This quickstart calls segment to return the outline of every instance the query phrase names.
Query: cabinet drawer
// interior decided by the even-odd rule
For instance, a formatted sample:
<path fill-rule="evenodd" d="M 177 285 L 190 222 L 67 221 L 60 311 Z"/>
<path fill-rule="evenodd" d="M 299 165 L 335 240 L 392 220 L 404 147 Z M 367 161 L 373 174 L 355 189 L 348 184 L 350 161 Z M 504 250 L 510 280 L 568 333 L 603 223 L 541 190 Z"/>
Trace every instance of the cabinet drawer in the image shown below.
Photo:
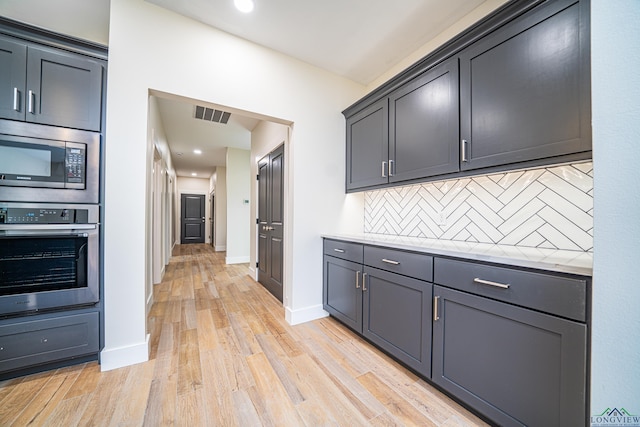
<path fill-rule="evenodd" d="M 373 267 L 427 281 L 432 281 L 433 277 L 433 257 L 428 255 L 372 246 L 364 246 L 364 264 Z"/>
<path fill-rule="evenodd" d="M 363 259 L 363 244 L 328 239 L 324 239 L 324 254 L 359 263 L 362 263 Z"/>
<path fill-rule="evenodd" d="M 436 258 L 434 262 L 434 282 L 442 285 L 483 296 L 584 322 L 586 318 L 587 284 L 585 279 L 567 277 L 544 273 L 525 271 L 490 265 L 443 258 Z"/>
<path fill-rule="evenodd" d="M 99 349 L 99 337 L 98 326 L 99 316 L 97 312 L 72 315 L 65 315 L 58 317 L 34 318 L 18 323 L 11 323 L 0 326 L 0 372 L 5 372 L 21 368 L 69 358 L 97 353 Z"/>

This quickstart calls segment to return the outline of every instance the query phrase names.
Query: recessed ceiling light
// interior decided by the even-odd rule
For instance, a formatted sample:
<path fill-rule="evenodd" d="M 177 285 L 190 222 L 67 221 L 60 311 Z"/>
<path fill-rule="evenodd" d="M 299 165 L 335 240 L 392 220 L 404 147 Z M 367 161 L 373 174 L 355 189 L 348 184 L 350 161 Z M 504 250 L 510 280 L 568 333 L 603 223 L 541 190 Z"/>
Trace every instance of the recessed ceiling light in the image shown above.
<path fill-rule="evenodd" d="M 190 174 L 193 176 L 197 176 L 197 173 L 193 172 Z"/>
<path fill-rule="evenodd" d="M 193 151 L 194 153 L 199 155 L 203 153 L 202 152 L 200 149 L 194 149 Z"/>
<path fill-rule="evenodd" d="M 244 13 L 248 13 L 252 11 L 254 8 L 254 1 L 252 0 L 234 0 L 235 5 L 238 10 Z"/>

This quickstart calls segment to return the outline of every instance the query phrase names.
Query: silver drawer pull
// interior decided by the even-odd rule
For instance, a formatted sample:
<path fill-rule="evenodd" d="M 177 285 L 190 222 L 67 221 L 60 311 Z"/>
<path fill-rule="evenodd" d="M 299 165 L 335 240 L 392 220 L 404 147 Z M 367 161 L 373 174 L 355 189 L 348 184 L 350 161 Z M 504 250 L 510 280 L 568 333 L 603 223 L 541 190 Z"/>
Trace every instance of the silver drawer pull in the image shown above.
<path fill-rule="evenodd" d="M 510 284 L 504 284 L 496 282 L 485 280 L 478 278 L 474 278 L 474 282 L 491 286 L 507 289 L 510 287 Z"/>
<path fill-rule="evenodd" d="M 386 259 L 382 259 L 383 262 L 394 265 L 399 265 L 400 263 L 400 262 L 392 260 Z"/>
<path fill-rule="evenodd" d="M 359 271 L 360 270 L 356 271 L 356 289 L 359 289 L 360 287 L 360 283 L 359 283 L 360 281 L 359 280 L 361 272 Z"/>
<path fill-rule="evenodd" d="M 334 251 L 339 253 L 343 253 L 346 252 L 342 249 L 334 248 Z"/>
<path fill-rule="evenodd" d="M 18 111 L 20 110 L 19 106 L 20 104 L 19 99 L 20 101 L 20 92 L 17 87 L 14 87 L 13 105 L 13 109 L 16 111 Z"/>

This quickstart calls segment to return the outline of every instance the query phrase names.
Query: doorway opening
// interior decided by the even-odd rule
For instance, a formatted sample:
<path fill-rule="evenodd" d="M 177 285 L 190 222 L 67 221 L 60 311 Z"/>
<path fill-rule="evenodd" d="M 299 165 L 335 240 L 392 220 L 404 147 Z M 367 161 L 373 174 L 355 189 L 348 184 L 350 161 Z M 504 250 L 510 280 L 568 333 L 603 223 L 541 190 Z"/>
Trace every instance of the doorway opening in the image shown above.
<path fill-rule="evenodd" d="M 154 269 L 156 262 L 167 263 L 176 244 L 201 242 L 212 244 L 216 251 L 226 251 L 226 263 L 247 263 L 253 280 L 258 278 L 257 260 L 258 256 L 257 237 L 257 188 L 251 184 L 256 182 L 257 161 L 285 142 L 283 147 L 285 154 L 289 149 L 288 143 L 292 122 L 213 103 L 158 91 L 149 90 L 148 136 L 149 152 L 156 154 L 148 157 L 148 171 L 153 171 L 153 166 L 162 165 L 167 187 L 166 198 L 160 198 L 161 204 L 153 203 L 153 195 L 148 193 L 148 208 L 153 218 L 155 209 L 162 209 L 173 214 L 156 216 L 164 223 L 158 228 L 169 231 L 166 235 L 167 256 L 153 257 L 150 249 L 147 257 L 147 263 Z M 197 119 L 197 108 L 203 106 L 207 109 L 219 110 L 230 113 L 227 124 Z M 288 231 L 283 230 L 280 252 L 284 262 L 277 275 L 282 289 L 286 289 L 286 260 Z M 246 254 L 231 254 L 228 244 L 240 241 L 246 241 Z M 246 176 L 246 194 L 234 191 L 237 174 Z M 153 248 L 159 241 L 153 237 L 153 228 L 148 226 L 147 248 Z M 246 171 L 233 170 L 227 163 L 229 158 L 235 159 L 235 163 L 246 165 Z M 153 284 L 148 287 L 147 302 L 153 303 Z M 203 141 L 197 151 L 192 145 L 180 145 L 186 141 L 192 143 Z M 282 216 L 287 217 L 288 202 L 284 200 Z M 195 131 L 201 132 L 196 135 L 187 136 L 180 132 Z M 236 233 L 242 226 L 246 230 L 240 238 Z M 154 182 L 152 174 L 148 172 L 148 182 Z M 246 219 L 236 213 L 246 211 Z M 286 174 L 283 178 L 284 186 L 288 186 Z M 164 271 L 164 264 L 157 270 Z"/>

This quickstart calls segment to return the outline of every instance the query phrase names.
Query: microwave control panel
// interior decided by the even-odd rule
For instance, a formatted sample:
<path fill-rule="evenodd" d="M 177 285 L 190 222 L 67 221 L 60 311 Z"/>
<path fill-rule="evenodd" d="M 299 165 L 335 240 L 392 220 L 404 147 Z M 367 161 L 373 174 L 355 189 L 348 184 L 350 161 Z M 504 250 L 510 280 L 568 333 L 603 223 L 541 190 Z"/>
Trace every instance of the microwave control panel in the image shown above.
<path fill-rule="evenodd" d="M 82 144 L 73 144 L 67 143 L 65 163 L 66 181 L 68 183 L 84 183 L 85 179 L 85 172 L 86 166 L 85 157 L 86 149 L 79 146 Z"/>
<path fill-rule="evenodd" d="M 50 208 L 46 209 L 36 208 L 15 208 L 10 207 L 6 208 L 0 208 L 0 224 L 67 224 L 88 223 L 88 211 L 85 209 L 62 209 Z"/>

